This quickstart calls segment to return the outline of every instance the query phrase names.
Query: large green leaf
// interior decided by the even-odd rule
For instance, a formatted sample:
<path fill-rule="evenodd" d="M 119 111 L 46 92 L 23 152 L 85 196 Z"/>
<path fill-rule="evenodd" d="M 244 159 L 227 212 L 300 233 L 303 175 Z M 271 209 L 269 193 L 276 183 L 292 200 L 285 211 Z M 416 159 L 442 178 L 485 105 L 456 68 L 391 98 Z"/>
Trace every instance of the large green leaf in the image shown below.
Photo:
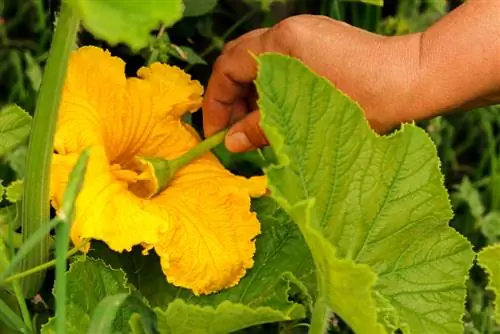
<path fill-rule="evenodd" d="M 67 289 L 68 293 L 67 316 L 67 327 L 66 329 L 68 334 L 78 334 L 85 333 L 91 324 L 91 316 L 100 303 L 108 297 L 123 293 L 130 296 L 123 302 L 118 312 L 112 309 L 107 311 L 112 313 L 116 313 L 112 327 L 111 333 L 131 333 L 128 322 L 132 314 L 137 313 L 148 319 L 154 319 L 154 313 L 141 301 L 141 297 L 135 293 L 128 284 L 125 274 L 122 270 L 113 269 L 106 265 L 100 260 L 82 256 L 76 259 L 71 265 L 67 275 Z M 47 334 L 51 334 L 55 333 L 54 327 L 55 321 L 53 317 L 49 322 L 42 327 L 42 333 Z"/>
<path fill-rule="evenodd" d="M 217 4 L 218 0 L 184 0 L 184 4 L 185 8 L 183 15 L 185 17 L 192 17 L 204 15 L 210 12 L 214 9 Z"/>
<path fill-rule="evenodd" d="M 500 243 L 494 245 L 486 247 L 479 252 L 477 257 L 478 263 L 487 273 L 489 277 L 488 278 L 489 283 L 487 289 L 491 291 L 495 294 L 495 299 L 493 304 L 495 311 L 494 310 L 496 322 L 500 324 Z"/>
<path fill-rule="evenodd" d="M 82 20 L 84 27 L 97 37 L 106 40 L 109 44 L 114 45 L 121 42 L 127 43 L 132 49 L 136 51 L 147 46 L 150 40 L 150 31 L 160 26 L 160 23 L 168 27 L 172 25 L 181 18 L 184 8 L 182 0 L 151 0 L 133 1 L 111 0 L 65 0 L 69 3 L 76 9 Z"/>
<path fill-rule="evenodd" d="M 8 105 L 0 109 L 0 157 L 2 157 L 26 140 L 29 134 L 31 125 L 31 117 L 26 112 L 16 105 Z"/>
<path fill-rule="evenodd" d="M 260 66 L 257 84 L 261 114 L 261 124 L 275 152 L 277 162 L 266 170 L 272 195 L 298 224 L 310 248 L 316 264 L 319 290 L 318 299 L 325 302 L 358 333 L 379 333 L 385 331 L 381 325 L 391 329 L 399 327 L 406 333 L 457 333 L 462 331 L 461 317 L 464 311 L 465 281 L 473 256 L 470 244 L 460 235 L 448 226 L 452 213 L 440 171 L 435 146 L 424 131 L 412 125 L 405 126 L 401 131 L 389 136 L 378 136 L 369 127 L 360 106 L 339 91 L 327 80 L 316 75 L 296 59 L 268 53 L 259 58 Z"/>
<path fill-rule="evenodd" d="M 158 320 L 158 330 L 163 333 L 226 333 L 258 324 L 305 318 L 307 309 L 312 302 L 307 290 L 315 291 L 315 281 L 312 260 L 301 235 L 296 226 L 271 198 L 264 198 L 254 201 L 254 208 L 262 225 L 262 234 L 257 237 L 256 246 L 255 264 L 235 287 L 214 294 L 203 296 L 195 296 L 188 290 L 175 287 L 167 283 L 161 270 L 159 260 L 156 255 L 143 256 L 139 250 L 133 254 L 124 255 L 104 250 L 102 244 L 94 244 L 94 248 L 102 247 L 91 256 L 99 256 L 113 267 L 119 267 L 126 271 L 130 281 L 156 309 Z"/>

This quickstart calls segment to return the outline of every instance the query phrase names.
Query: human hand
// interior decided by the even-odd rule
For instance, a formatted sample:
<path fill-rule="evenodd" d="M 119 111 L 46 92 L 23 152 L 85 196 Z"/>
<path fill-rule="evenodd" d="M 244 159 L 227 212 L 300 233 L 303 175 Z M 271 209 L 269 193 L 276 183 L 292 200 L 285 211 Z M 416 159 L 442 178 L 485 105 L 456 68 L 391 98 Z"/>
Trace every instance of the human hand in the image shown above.
<path fill-rule="evenodd" d="M 388 130 L 402 121 L 411 120 L 412 116 L 407 111 L 410 105 L 414 111 L 423 103 L 417 96 L 419 87 L 419 35 L 415 34 L 402 37 L 385 37 L 370 33 L 323 16 L 303 15 L 286 19 L 271 28 L 254 30 L 227 44 L 214 65 L 213 72 L 208 85 L 203 105 L 203 114 L 205 135 L 208 136 L 232 124 L 224 143 L 230 151 L 237 152 L 247 151 L 267 145 L 267 140 L 259 125 L 259 115 L 256 101 L 257 97 L 253 83 L 257 73 L 257 64 L 251 53 L 258 55 L 265 52 L 277 52 L 298 58 L 315 72 L 323 76 L 361 105 L 372 127 L 380 133 Z"/>

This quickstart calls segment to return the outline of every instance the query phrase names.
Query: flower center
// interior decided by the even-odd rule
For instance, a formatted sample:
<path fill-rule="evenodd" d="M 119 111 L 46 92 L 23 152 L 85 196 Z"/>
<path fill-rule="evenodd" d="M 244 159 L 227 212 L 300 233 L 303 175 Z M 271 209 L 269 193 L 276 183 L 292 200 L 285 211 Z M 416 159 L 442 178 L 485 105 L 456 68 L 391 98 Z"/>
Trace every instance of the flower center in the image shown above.
<path fill-rule="evenodd" d="M 111 164 L 110 170 L 116 179 L 127 184 L 128 191 L 130 191 L 138 197 L 147 199 L 152 197 L 155 193 L 157 188 L 157 181 L 152 170 L 145 164 L 135 157 L 133 159 L 121 164 L 117 163 Z"/>

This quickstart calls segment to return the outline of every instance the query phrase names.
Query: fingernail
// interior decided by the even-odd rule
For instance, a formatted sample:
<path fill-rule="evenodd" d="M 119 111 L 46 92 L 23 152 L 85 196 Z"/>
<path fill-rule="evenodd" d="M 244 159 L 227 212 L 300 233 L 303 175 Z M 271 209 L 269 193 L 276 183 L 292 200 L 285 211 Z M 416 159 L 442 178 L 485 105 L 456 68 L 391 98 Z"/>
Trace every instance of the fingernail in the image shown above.
<path fill-rule="evenodd" d="M 225 140 L 225 144 L 228 150 L 234 152 L 239 152 L 247 150 L 252 148 L 253 147 L 248 138 L 246 134 L 242 132 L 237 132 L 233 133 L 229 133 L 226 137 Z"/>

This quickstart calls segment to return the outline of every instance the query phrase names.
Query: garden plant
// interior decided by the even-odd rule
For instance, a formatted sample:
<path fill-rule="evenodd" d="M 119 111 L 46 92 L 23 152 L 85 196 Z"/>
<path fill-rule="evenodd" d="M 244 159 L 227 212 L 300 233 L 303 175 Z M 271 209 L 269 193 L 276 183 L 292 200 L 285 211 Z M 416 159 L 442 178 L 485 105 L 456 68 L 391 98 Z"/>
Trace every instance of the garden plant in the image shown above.
<path fill-rule="evenodd" d="M 302 13 L 325 15 L 380 34 L 395 35 L 421 31 L 460 4 L 443 0 L 404 0 L 384 4 L 381 0 L 149 0 L 137 1 L 99 0 L 26 1 L 2 0 L 0 10 L 0 333 L 313 333 L 500 333 L 500 108 L 494 107 L 405 125 L 383 136 L 372 131 L 359 104 L 297 59 L 276 53 L 253 55 L 259 69 L 255 84 L 261 126 L 269 141 L 268 147 L 244 153 L 230 153 L 223 143 L 226 130 L 204 138 L 200 112 L 207 79 L 216 56 L 232 38 L 258 27 L 268 27 L 291 15 Z"/>

